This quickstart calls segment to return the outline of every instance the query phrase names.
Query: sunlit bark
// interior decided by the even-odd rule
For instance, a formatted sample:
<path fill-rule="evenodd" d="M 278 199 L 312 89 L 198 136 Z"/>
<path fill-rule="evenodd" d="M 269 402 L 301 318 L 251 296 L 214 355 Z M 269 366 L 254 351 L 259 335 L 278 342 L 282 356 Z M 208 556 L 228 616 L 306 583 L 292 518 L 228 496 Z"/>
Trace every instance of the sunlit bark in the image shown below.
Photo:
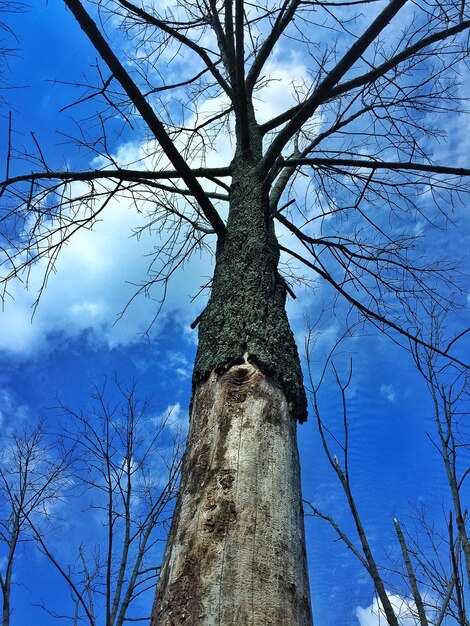
<path fill-rule="evenodd" d="M 153 616 L 152 625 L 202 624 L 209 626 L 280 624 L 287 626 L 308 626 L 311 621 L 295 422 L 290 413 L 284 392 L 277 382 L 247 361 L 232 367 L 221 377 L 214 373 L 196 389 L 192 408 L 190 433 L 183 469 L 183 483 L 162 569 Z"/>

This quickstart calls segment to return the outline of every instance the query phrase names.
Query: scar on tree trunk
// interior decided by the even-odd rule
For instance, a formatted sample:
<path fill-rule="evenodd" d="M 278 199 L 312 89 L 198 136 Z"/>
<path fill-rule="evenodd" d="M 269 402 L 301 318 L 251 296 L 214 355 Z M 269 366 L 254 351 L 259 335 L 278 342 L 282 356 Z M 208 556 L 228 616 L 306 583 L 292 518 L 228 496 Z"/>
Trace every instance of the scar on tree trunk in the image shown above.
<path fill-rule="evenodd" d="M 254 365 L 247 361 L 232 367 L 221 376 L 214 372 L 195 390 L 187 449 L 185 454 L 181 489 L 159 581 L 152 622 L 153 626 L 203 625 L 208 626 L 308 626 L 312 625 L 306 558 L 298 455 L 296 441 L 296 423 L 289 410 L 287 400 L 281 385 Z"/>

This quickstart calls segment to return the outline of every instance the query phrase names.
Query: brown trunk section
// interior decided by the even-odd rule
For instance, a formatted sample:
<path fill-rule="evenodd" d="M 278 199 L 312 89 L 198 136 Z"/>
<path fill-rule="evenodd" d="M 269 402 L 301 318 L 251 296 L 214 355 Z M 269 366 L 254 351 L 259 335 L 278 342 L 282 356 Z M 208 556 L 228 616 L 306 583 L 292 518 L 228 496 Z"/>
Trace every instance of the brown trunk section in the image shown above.
<path fill-rule="evenodd" d="M 312 625 L 308 583 L 295 421 L 289 412 L 284 392 L 278 383 L 247 362 L 231 368 L 220 377 L 214 373 L 195 390 L 188 444 L 184 461 L 182 485 L 162 568 L 152 618 L 152 626 L 200 625 L 205 626 L 308 626 Z"/>

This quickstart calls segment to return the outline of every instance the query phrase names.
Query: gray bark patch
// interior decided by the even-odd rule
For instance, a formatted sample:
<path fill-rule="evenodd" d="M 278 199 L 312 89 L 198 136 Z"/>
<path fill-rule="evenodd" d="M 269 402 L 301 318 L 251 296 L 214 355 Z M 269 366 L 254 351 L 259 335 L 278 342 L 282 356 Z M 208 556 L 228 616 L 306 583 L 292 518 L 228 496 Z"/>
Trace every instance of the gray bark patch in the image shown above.
<path fill-rule="evenodd" d="M 153 626 L 292 626 L 312 626 L 311 618 L 295 422 L 292 418 L 282 385 L 245 361 L 221 375 L 213 372 L 195 390 L 188 443 L 183 465 L 183 477 L 177 507 L 163 563 L 153 615 Z"/>

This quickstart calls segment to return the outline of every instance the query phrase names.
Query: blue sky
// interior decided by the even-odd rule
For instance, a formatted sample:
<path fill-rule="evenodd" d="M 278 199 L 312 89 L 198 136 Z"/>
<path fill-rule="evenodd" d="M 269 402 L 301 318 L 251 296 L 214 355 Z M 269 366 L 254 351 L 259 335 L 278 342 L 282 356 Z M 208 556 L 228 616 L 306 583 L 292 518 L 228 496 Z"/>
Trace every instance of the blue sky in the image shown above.
<path fill-rule="evenodd" d="M 190 398 L 190 374 L 196 346 L 195 332 L 188 328 L 204 306 L 204 295 L 192 300 L 211 273 L 212 262 L 208 256 L 196 257 L 174 276 L 163 311 L 148 335 L 144 334 L 152 320 L 160 293 L 152 291 L 153 298 L 138 298 L 122 318 L 118 317 L 146 272 L 155 240 L 145 232 L 140 239 L 130 236 L 139 223 L 139 215 L 116 202 L 107 211 L 93 232 L 79 235 L 65 248 L 32 319 L 32 308 L 41 279 L 42 267 L 32 268 L 29 291 L 21 283 L 11 283 L 0 319 L 0 427 L 7 433 L 20 424 L 29 423 L 44 415 L 52 431 L 59 426 L 56 397 L 75 407 L 86 406 L 91 387 L 115 376 L 122 382 L 137 381 L 140 396 L 150 396 L 152 415 L 157 416 L 178 405 L 178 415 L 183 421 Z M 411 525 L 414 508 L 426 505 L 433 520 L 449 505 L 444 471 L 426 432 L 433 432 L 432 405 L 423 381 L 406 351 L 368 327 L 344 343 L 337 361 L 341 368 L 352 355 L 355 370 L 348 394 L 351 444 L 350 454 L 353 488 L 378 562 L 386 563 L 398 553 L 393 532 L 393 515 Z M 74 109 L 58 112 L 77 95 L 73 88 L 53 81 L 80 81 L 95 63 L 96 55 L 60 2 L 39 2 L 23 14 L 6 17 L 18 36 L 17 50 L 10 60 L 9 80 L 16 88 L 4 93 L 13 112 L 13 143 L 31 148 L 30 134 L 32 130 L 53 167 L 69 166 L 72 170 L 90 166 L 93 156 L 72 146 L 64 137 L 75 132 Z M 370 610 L 374 599 L 370 581 L 349 552 L 322 521 L 307 518 L 306 525 L 314 618 L 317 626 L 375 626 L 379 623 Z M 39 606 L 41 602 L 64 611 L 70 596 L 46 559 L 26 545 L 19 555 L 16 568 L 12 626 L 47 625 L 55 622 Z M 353 534 L 351 522 L 335 478 L 321 448 L 313 417 L 298 429 L 304 496 L 339 521 Z M 314 320 L 331 295 L 321 284 L 312 291 L 299 288 L 297 301 L 289 303 L 289 312 L 301 351 L 307 316 Z M 328 377 L 320 395 L 323 417 L 333 429 L 341 429 L 340 398 L 333 380 Z M 341 324 L 331 316 L 319 332 L 313 361 L 314 372 L 341 331 Z M 447 233 L 439 233 L 436 245 L 450 252 L 468 249 L 468 221 L 461 220 L 450 244 Z M 127 129 L 112 149 L 124 159 L 140 151 L 143 137 Z M 51 537 L 51 543 L 65 561 L 81 529 L 77 525 L 68 539 L 65 530 Z M 468 138 L 459 132 L 440 148 L 443 157 L 465 155 Z M 303 64 L 293 52 L 287 61 L 281 58 L 272 70 L 282 81 Z M 1 149 L 7 148 L 7 106 L 3 107 L 0 123 Z M 15 173 L 28 171 L 31 166 L 17 158 L 13 165 Z M 84 532 L 91 541 L 95 531 L 89 525 Z M 449 131 L 455 131 L 455 121 L 449 118 Z M 228 148 L 219 145 L 219 157 Z M 460 329 L 462 320 L 450 322 Z"/>

